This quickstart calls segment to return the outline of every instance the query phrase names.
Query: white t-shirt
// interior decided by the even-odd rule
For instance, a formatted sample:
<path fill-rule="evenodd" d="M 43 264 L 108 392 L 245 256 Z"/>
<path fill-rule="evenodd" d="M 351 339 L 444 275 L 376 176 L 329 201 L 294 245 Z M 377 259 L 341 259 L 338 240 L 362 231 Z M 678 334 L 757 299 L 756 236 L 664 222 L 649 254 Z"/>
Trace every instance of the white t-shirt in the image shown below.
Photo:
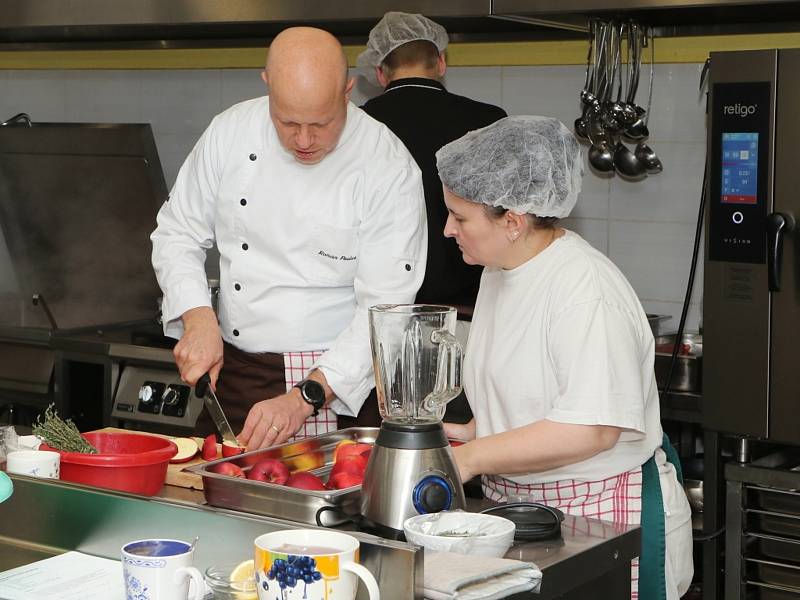
<path fill-rule="evenodd" d="M 658 394 L 654 373 L 654 341 L 646 316 L 632 287 L 613 263 L 574 232 L 567 231 L 542 252 L 514 270 L 484 269 L 465 354 L 464 387 L 476 420 L 477 438 L 524 426 L 543 419 L 570 424 L 606 425 L 624 428 L 616 446 L 581 462 L 539 473 L 505 477 L 522 485 L 573 479 L 591 481 L 604 479 L 641 466 L 662 442 Z"/>
<path fill-rule="evenodd" d="M 427 247 L 426 213 L 420 172 L 410 153 L 390 130 L 353 105 L 348 105 L 346 125 L 335 149 L 315 166 L 298 163 L 280 144 L 269 114 L 268 97 L 241 102 L 216 116 L 183 164 L 169 198 L 158 213 L 158 226 L 152 235 L 154 268 L 165 297 L 162 308 L 166 335 L 180 337 L 183 332 L 181 315 L 190 308 L 211 305 L 204 266 L 206 250 L 216 242 L 221 255 L 219 318 L 223 339 L 247 352 L 277 352 L 327 350 L 317 363 L 338 398 L 330 405 L 338 414 L 355 415 L 374 384 L 367 318 L 369 305 L 412 302 L 424 276 Z"/>

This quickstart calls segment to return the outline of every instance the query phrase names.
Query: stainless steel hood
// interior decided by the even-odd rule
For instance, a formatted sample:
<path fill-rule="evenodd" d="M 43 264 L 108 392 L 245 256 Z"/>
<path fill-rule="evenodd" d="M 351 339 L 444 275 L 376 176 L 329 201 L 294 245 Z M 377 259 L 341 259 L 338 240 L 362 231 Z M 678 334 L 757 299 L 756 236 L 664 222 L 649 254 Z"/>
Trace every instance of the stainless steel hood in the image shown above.
<path fill-rule="evenodd" d="M 576 37 L 591 17 L 631 17 L 656 27 L 661 35 L 715 32 L 797 31 L 800 20 L 800 2 L 784 0 L 514 0 L 249 0 L 3 0 L 0 24 L 0 44 L 83 43 L 130 43 L 138 45 L 157 42 L 167 46 L 172 42 L 212 42 L 241 43 L 245 40 L 268 40 L 285 27 L 298 24 L 322 26 L 349 43 L 363 43 L 370 28 L 388 9 L 423 13 L 447 26 L 455 41 L 488 39 Z"/>
<path fill-rule="evenodd" d="M 0 22 L 0 43 L 136 41 L 159 40 L 268 40 L 287 26 L 304 24 L 323 27 L 347 41 L 363 44 L 370 29 L 386 11 L 395 10 L 423 13 L 439 21 L 457 36 L 461 34 L 478 37 L 496 33 L 501 35 L 532 28 L 528 25 L 491 18 L 491 0 L 408 0 L 399 2 L 387 0 L 80 0 L 3 0 Z"/>
<path fill-rule="evenodd" d="M 652 26 L 658 36 L 727 33 L 787 32 L 800 31 L 800 3 L 795 0 L 492 0 L 492 11 L 494 15 L 508 14 L 520 17 L 532 16 L 539 19 L 558 18 L 562 15 L 606 18 L 610 17 L 632 19 Z"/>

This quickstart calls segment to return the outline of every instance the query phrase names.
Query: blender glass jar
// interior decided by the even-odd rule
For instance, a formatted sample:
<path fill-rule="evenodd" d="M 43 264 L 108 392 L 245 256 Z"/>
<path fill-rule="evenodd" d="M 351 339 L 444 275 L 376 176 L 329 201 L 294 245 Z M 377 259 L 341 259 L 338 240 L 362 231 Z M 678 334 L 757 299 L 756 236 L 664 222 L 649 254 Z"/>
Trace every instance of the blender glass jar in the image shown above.
<path fill-rule="evenodd" d="M 369 308 L 369 321 L 373 361 L 379 409 L 384 420 L 402 423 L 439 422 L 443 416 L 446 404 L 461 392 L 462 347 L 455 337 L 457 313 L 456 308 L 434 305 L 379 305 Z"/>

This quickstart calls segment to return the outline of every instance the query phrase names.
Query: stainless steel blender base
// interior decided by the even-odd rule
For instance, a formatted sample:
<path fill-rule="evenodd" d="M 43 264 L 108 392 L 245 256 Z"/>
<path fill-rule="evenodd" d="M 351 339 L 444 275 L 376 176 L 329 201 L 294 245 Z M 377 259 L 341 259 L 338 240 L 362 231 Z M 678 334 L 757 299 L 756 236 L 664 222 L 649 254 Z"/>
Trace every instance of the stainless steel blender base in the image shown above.
<path fill-rule="evenodd" d="M 446 499 L 444 491 L 445 485 L 449 492 L 449 505 L 443 509 L 452 510 L 465 508 L 465 500 L 462 483 L 453 458 L 453 452 L 449 445 L 437 448 L 412 449 L 390 448 L 376 443 L 371 454 L 362 488 L 361 513 L 366 520 L 378 527 L 383 527 L 402 532 L 405 519 L 418 514 L 438 511 L 423 509 L 426 503 L 438 504 Z"/>

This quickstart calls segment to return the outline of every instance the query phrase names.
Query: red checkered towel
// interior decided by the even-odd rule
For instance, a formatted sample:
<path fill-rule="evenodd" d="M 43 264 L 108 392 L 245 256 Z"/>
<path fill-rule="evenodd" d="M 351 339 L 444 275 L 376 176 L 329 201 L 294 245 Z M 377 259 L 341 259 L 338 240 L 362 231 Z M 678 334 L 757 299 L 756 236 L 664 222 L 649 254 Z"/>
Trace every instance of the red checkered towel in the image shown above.
<path fill-rule="evenodd" d="M 314 364 L 325 351 L 321 350 L 283 353 L 286 385 L 287 392 L 306 377 Z M 326 407 L 319 410 L 319 414 L 315 417 L 309 417 L 295 435 L 290 437 L 288 441 L 292 441 L 331 432 L 337 430 L 337 415 L 330 409 Z"/>

